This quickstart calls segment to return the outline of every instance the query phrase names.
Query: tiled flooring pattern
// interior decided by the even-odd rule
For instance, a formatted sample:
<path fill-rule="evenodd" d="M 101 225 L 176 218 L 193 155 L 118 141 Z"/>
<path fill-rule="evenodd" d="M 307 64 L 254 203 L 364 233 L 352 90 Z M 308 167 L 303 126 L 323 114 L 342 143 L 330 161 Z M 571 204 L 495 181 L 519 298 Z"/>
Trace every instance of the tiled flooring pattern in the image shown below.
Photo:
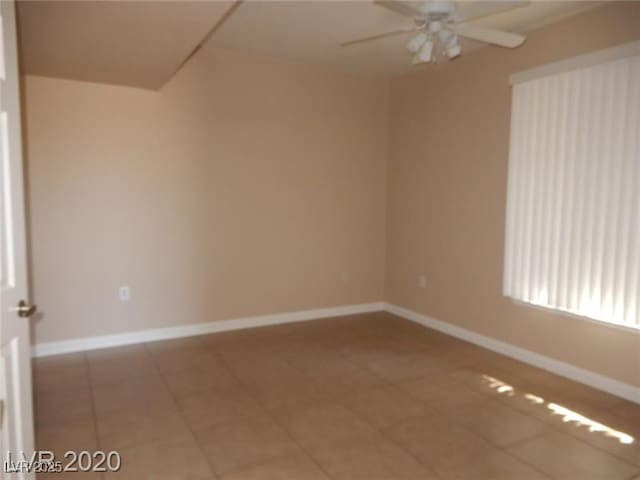
<path fill-rule="evenodd" d="M 631 480 L 640 475 L 640 406 L 578 384 L 383 313 L 376 313 L 225 333 L 38 359 L 34 364 L 37 447 L 62 454 L 68 450 L 118 450 L 122 455 L 122 471 L 104 475 L 104 479 L 159 480 L 403 480 L 564 479 Z M 551 414 L 546 405 L 550 400 L 639 439 L 629 446 Z M 72 473 L 55 478 L 99 478 L 98 474 Z M 544 398 L 544 404 L 531 401 L 525 393 Z M 483 374 L 499 380 L 516 389 L 486 379 Z"/>

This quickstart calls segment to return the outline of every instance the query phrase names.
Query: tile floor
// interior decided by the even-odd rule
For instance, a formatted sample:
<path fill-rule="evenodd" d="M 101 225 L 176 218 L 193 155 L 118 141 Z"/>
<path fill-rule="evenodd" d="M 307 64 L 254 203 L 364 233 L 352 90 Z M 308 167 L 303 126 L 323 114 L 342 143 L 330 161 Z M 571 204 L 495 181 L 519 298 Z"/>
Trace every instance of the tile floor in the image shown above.
<path fill-rule="evenodd" d="M 640 474 L 640 406 L 625 401 L 383 313 L 376 313 L 225 333 L 38 359 L 34 363 L 37 447 L 61 454 L 68 450 L 118 450 L 122 456 L 122 470 L 101 477 L 137 480 L 338 480 L 519 479 L 632 480 Z M 554 402 L 638 439 L 629 445 L 552 414 L 547 403 Z M 68 473 L 54 478 L 101 478 L 99 473 Z"/>

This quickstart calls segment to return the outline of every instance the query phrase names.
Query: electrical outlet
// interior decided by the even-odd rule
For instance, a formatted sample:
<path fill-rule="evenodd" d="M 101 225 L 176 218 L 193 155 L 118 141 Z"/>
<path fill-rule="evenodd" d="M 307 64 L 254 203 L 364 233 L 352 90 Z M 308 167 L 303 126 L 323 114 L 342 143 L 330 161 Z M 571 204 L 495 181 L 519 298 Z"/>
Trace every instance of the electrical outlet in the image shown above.
<path fill-rule="evenodd" d="M 427 279 L 426 275 L 423 274 L 418 277 L 418 287 L 423 289 L 427 287 Z"/>
<path fill-rule="evenodd" d="M 119 287 L 119 297 L 120 301 L 129 301 L 131 297 L 131 291 L 129 286 L 123 286 Z"/>

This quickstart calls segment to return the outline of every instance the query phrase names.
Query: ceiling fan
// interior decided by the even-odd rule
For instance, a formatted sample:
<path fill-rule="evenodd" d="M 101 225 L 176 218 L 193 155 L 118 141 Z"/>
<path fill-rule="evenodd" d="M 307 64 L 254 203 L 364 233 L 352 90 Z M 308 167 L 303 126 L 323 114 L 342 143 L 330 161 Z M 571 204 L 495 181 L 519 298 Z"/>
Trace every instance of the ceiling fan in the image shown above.
<path fill-rule="evenodd" d="M 415 26 L 345 42 L 341 46 L 348 46 L 412 32 L 418 32 L 407 44 L 407 48 L 413 55 L 413 64 L 435 62 L 434 46 L 438 46 L 451 60 L 462 53 L 458 37 L 464 37 L 508 48 L 516 48 L 526 40 L 525 36 L 468 23 L 471 20 L 528 5 L 529 1 L 460 2 L 433 0 L 418 2 L 410 2 L 387 0 L 373 0 L 375 4 L 413 19 Z"/>

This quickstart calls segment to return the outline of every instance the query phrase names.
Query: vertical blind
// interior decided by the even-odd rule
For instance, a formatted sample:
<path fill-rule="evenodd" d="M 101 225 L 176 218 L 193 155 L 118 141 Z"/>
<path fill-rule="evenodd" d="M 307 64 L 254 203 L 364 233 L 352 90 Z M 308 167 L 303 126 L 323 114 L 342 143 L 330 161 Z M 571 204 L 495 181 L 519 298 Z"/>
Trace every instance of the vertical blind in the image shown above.
<path fill-rule="evenodd" d="M 504 294 L 517 300 L 640 329 L 640 56 L 633 56 L 528 81 L 513 86 L 505 254 Z"/>

